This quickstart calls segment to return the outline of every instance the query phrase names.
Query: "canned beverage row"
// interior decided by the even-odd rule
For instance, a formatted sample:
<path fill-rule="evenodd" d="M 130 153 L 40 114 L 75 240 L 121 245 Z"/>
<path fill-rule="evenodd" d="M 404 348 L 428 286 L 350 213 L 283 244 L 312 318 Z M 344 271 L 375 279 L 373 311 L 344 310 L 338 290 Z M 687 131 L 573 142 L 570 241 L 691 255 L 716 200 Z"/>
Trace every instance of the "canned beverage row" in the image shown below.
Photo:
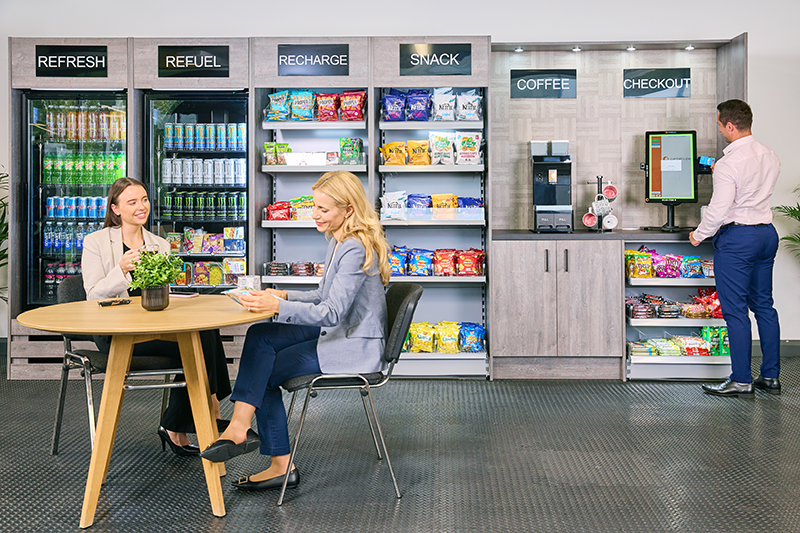
<path fill-rule="evenodd" d="M 107 205 L 107 197 L 67 196 L 51 196 L 46 198 L 45 213 L 46 218 L 51 219 L 104 219 L 106 215 Z"/>
<path fill-rule="evenodd" d="M 166 218 L 231 221 L 237 220 L 241 221 L 246 220 L 247 208 L 247 192 L 208 192 L 180 191 L 178 192 L 167 192 L 162 195 L 161 204 L 161 215 Z"/>
<path fill-rule="evenodd" d="M 241 123 L 191 124 L 177 123 L 167 123 L 164 127 L 164 146 L 165 150 L 186 151 L 245 151 L 247 144 L 247 123 Z"/>
<path fill-rule="evenodd" d="M 229 186 L 246 185 L 247 179 L 247 164 L 245 158 L 231 159 L 167 158 L 162 160 L 161 181 L 164 184 L 202 186 Z"/>

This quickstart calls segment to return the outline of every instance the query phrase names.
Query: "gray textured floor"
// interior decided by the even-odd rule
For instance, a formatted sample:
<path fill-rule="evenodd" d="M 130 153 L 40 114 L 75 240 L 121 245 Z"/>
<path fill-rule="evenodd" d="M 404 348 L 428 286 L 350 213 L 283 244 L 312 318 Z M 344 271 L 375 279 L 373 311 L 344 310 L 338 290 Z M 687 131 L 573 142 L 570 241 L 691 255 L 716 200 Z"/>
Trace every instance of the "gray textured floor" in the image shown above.
<path fill-rule="evenodd" d="M 401 531 L 554 531 L 563 532 L 674 531 L 799 531 L 800 525 L 800 358 L 784 358 L 784 394 L 778 398 L 759 393 L 754 401 L 703 396 L 697 383 L 678 382 L 397 380 L 375 393 L 403 498 L 395 499 L 386 467 L 376 459 L 357 393 L 327 393 L 314 401 L 298 465 L 303 479 L 281 508 L 276 507 L 277 493 L 242 494 L 229 487 L 229 481 L 267 466 L 256 453 L 230 461 L 223 485 L 227 517 L 212 517 L 199 461 L 162 453 L 155 433 L 159 392 L 139 392 L 126 395 L 107 485 L 102 490 L 92 532 L 189 531 L 193 532 L 284 531 L 300 532 Z M 0 377 L 0 531 L 77 531 L 90 452 L 80 382 L 71 382 L 60 455 L 48 455 L 57 382 L 7 382 Z"/>

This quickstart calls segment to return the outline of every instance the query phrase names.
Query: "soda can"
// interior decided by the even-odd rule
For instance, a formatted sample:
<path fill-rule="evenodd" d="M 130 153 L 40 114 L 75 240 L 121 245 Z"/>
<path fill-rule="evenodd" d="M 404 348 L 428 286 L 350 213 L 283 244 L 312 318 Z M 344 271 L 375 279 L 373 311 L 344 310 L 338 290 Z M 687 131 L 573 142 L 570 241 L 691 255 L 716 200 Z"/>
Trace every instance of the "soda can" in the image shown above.
<path fill-rule="evenodd" d="M 216 124 L 205 124 L 205 134 L 206 150 L 211 151 L 217 150 L 216 135 Z"/>
<path fill-rule="evenodd" d="M 203 171 L 202 175 L 203 179 L 203 185 L 208 186 L 213 186 L 214 182 L 214 160 L 210 159 L 203 160 Z"/>
<path fill-rule="evenodd" d="M 241 221 L 246 220 L 247 208 L 247 192 L 237 192 L 237 220 Z"/>
<path fill-rule="evenodd" d="M 185 185 L 191 185 L 193 182 L 193 164 L 191 159 L 185 158 L 183 160 L 182 158 L 183 176 L 182 183 Z"/>
<path fill-rule="evenodd" d="M 166 158 L 162 160 L 162 173 L 161 180 L 163 184 L 173 184 L 173 166 L 172 159 Z"/>
<path fill-rule="evenodd" d="M 56 197 L 47 197 L 46 202 L 46 218 L 55 218 L 56 206 Z"/>
<path fill-rule="evenodd" d="M 78 198 L 76 214 L 78 219 L 84 219 L 88 217 L 88 202 L 86 197 L 80 197 Z"/>
<path fill-rule="evenodd" d="M 215 218 L 222 220 L 226 218 L 227 209 L 227 204 L 226 193 L 222 192 L 216 193 L 215 200 Z"/>
<path fill-rule="evenodd" d="M 183 164 L 182 159 L 176 158 L 172 158 L 172 183 L 178 185 L 183 184 Z"/>
<path fill-rule="evenodd" d="M 213 162 L 214 166 L 213 183 L 216 186 L 223 186 L 225 183 L 225 167 L 223 159 L 214 159 Z"/>
<path fill-rule="evenodd" d="M 237 127 L 236 123 L 228 123 L 227 126 L 227 139 L 226 143 L 227 147 L 227 150 L 231 151 L 240 150 L 237 143 Z"/>
<path fill-rule="evenodd" d="M 224 151 L 228 149 L 227 140 L 227 128 L 225 124 L 216 124 L 216 146 L 218 151 Z"/>
<path fill-rule="evenodd" d="M 176 123 L 174 125 L 174 129 L 173 150 L 183 150 L 185 146 L 185 125 L 181 123 Z"/>
<path fill-rule="evenodd" d="M 203 160 L 199 158 L 191 159 L 192 163 L 192 184 L 196 186 L 203 186 L 203 177 L 204 165 Z"/>
<path fill-rule="evenodd" d="M 247 170 L 246 159 L 242 158 L 234 160 L 235 164 L 234 179 L 234 183 L 237 185 L 246 185 L 247 179 Z"/>
<path fill-rule="evenodd" d="M 163 193 L 162 199 L 161 214 L 164 217 L 173 217 L 174 198 L 173 193 L 167 191 Z"/>
<path fill-rule="evenodd" d="M 87 207 L 87 218 L 90 219 L 97 219 L 98 217 L 98 208 L 96 205 L 92 204 Z"/>
<path fill-rule="evenodd" d="M 194 218 L 196 215 L 195 208 L 196 192 L 190 191 L 184 192 L 184 205 L 183 205 L 185 218 Z"/>
<path fill-rule="evenodd" d="M 172 150 L 174 146 L 175 128 L 173 123 L 166 123 L 164 130 L 164 148 L 167 150 Z"/>
<path fill-rule="evenodd" d="M 194 126 L 195 132 L 194 136 L 195 138 L 195 150 L 207 150 L 205 135 L 205 124 L 197 124 Z"/>
<path fill-rule="evenodd" d="M 206 192 L 197 192 L 193 195 L 195 195 L 194 202 L 195 203 L 194 208 L 195 218 L 199 220 L 199 219 L 203 219 L 206 217 L 205 208 L 205 200 Z"/>
<path fill-rule="evenodd" d="M 94 197 L 94 202 L 98 209 L 102 207 L 106 207 L 107 199 L 106 197 L 96 196 L 98 197 Z"/>
<path fill-rule="evenodd" d="M 212 192 L 208 192 L 204 194 L 205 207 L 204 205 L 205 217 L 208 219 L 214 219 L 216 215 L 215 216 L 216 202 L 216 193 Z"/>
<path fill-rule="evenodd" d="M 234 185 L 235 181 L 235 164 L 234 159 L 226 158 L 228 159 L 224 159 L 224 185 Z"/>
<path fill-rule="evenodd" d="M 63 200 L 65 207 L 76 207 L 76 197 L 71 197 L 67 196 L 69 197 L 63 197 Z"/>
<path fill-rule="evenodd" d="M 238 220 L 238 193 L 227 193 L 226 196 L 226 216 L 228 220 Z"/>
<path fill-rule="evenodd" d="M 98 218 L 103 219 L 105 219 L 107 210 L 105 203 L 104 205 L 99 206 L 97 210 L 97 214 Z"/>
<path fill-rule="evenodd" d="M 195 134 L 196 130 L 193 124 L 186 124 L 184 128 L 185 135 L 184 142 L 184 149 L 188 151 L 194 150 L 196 149 L 195 138 Z"/>
<path fill-rule="evenodd" d="M 46 207 L 54 207 L 56 204 L 56 197 L 51 196 L 46 198 Z"/>
<path fill-rule="evenodd" d="M 238 123 L 237 126 L 236 149 L 240 151 L 245 151 L 247 144 L 247 123 Z"/>

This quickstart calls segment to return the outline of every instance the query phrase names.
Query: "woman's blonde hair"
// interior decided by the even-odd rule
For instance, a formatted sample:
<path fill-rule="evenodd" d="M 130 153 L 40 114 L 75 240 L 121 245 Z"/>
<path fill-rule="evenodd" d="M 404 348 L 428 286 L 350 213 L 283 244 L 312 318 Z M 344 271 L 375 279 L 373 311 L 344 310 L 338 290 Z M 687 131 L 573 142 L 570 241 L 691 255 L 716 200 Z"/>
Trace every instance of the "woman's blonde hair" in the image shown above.
<path fill-rule="evenodd" d="M 322 192 L 331 198 L 337 208 L 344 210 L 350 205 L 353 209 L 353 215 L 346 217 L 342 226 L 343 238 L 352 237 L 358 238 L 365 248 L 366 254 L 365 262 L 362 268 L 369 275 L 374 275 L 373 266 L 376 253 L 379 272 L 383 285 L 388 285 L 390 277 L 391 269 L 388 260 L 389 246 L 377 213 L 370 205 L 361 182 L 358 177 L 348 171 L 335 171 L 324 173 L 312 187 L 312 190 Z"/>

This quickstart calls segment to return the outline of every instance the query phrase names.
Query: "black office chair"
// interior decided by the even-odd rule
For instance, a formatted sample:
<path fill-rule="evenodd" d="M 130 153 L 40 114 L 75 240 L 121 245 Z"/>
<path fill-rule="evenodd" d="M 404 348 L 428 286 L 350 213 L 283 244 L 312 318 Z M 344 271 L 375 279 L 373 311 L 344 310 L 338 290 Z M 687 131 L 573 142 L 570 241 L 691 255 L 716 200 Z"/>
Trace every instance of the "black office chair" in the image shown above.
<path fill-rule="evenodd" d="M 385 374 L 381 372 L 365 374 L 311 374 L 292 378 L 280 386 L 293 394 L 286 419 L 291 418 L 298 390 L 308 389 L 297 429 L 288 465 L 292 465 L 296 457 L 300 437 L 310 398 L 316 398 L 319 390 L 359 389 L 378 458 L 382 460 L 381 447 L 386 458 L 397 498 L 401 497 L 371 393 L 371 389 L 382 386 L 390 379 L 394 367 L 398 360 L 416 308 L 423 291 L 421 286 L 411 283 L 396 283 L 387 289 L 386 298 L 388 317 L 388 327 L 383 358 L 389 365 Z M 277 504 L 282 504 L 289 476 L 286 475 Z M 379 432 L 376 438 L 375 427 Z M 374 427 L 370 409 L 374 418 Z"/>
<path fill-rule="evenodd" d="M 51 455 L 57 454 L 69 373 L 73 369 L 81 369 L 81 374 L 84 378 L 89 421 L 90 439 L 93 448 L 96 426 L 93 399 L 92 376 L 106 371 L 109 355 L 96 350 L 73 350 L 72 341 L 92 341 L 92 336 L 69 334 L 63 334 L 64 358 L 62 369 L 61 384 L 51 446 Z M 168 389 L 185 387 L 185 382 L 170 382 L 171 376 L 182 372 L 182 368 L 175 368 L 175 359 L 167 357 L 133 357 L 123 388 L 129 390 L 164 389 L 161 405 L 161 414 L 167 407 Z M 86 300 L 82 276 L 76 275 L 65 278 L 59 285 L 57 292 L 58 303 L 65 303 Z M 128 383 L 128 378 L 148 378 L 164 376 L 165 383 L 138 385 Z"/>

